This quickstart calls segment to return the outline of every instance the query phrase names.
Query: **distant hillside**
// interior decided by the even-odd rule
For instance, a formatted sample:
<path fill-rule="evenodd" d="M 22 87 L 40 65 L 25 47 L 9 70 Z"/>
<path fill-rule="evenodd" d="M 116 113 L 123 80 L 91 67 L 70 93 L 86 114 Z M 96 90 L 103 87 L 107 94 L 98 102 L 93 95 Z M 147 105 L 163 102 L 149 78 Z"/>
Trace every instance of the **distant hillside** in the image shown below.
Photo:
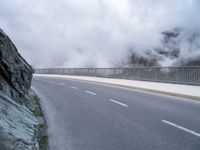
<path fill-rule="evenodd" d="M 134 51 L 131 52 L 128 63 L 131 66 L 179 66 L 200 65 L 200 33 L 186 31 L 182 29 L 178 28 L 176 28 L 171 31 L 167 31 L 163 32 L 162 33 L 163 38 L 161 39 L 160 46 L 154 47 L 156 48 L 146 50 L 144 54 L 140 55 Z"/>

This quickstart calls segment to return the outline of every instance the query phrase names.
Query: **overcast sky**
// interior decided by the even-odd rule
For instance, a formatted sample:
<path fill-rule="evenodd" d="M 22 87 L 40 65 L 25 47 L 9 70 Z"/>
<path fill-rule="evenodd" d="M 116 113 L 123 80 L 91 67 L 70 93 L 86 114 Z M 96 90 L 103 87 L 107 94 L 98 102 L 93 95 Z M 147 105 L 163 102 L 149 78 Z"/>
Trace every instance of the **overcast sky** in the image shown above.
<path fill-rule="evenodd" d="M 116 62 L 127 58 L 128 53 L 128 49 L 133 48 L 137 53 L 142 53 L 146 50 L 158 45 L 161 38 L 161 31 L 170 30 L 176 27 L 184 28 L 188 30 L 199 31 L 200 25 L 200 0 L 0 0 L 0 26 L 11 38 L 17 47 L 19 51 L 31 65 L 39 67 L 94 67 L 111 67 Z"/>

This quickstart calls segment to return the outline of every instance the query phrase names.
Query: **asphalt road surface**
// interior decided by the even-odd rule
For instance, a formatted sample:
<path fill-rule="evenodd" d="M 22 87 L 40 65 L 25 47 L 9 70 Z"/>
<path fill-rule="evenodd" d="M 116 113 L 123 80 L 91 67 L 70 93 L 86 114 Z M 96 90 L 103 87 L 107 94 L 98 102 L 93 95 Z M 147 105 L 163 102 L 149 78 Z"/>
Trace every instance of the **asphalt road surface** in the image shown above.
<path fill-rule="evenodd" d="M 46 117 L 48 125 L 50 145 L 51 150 L 200 150 L 200 102 L 191 100 L 147 92 L 97 84 L 82 81 L 78 81 L 66 79 L 62 79 L 51 77 L 34 77 L 32 84 L 33 87 L 37 90 L 41 97 L 41 101 Z"/>

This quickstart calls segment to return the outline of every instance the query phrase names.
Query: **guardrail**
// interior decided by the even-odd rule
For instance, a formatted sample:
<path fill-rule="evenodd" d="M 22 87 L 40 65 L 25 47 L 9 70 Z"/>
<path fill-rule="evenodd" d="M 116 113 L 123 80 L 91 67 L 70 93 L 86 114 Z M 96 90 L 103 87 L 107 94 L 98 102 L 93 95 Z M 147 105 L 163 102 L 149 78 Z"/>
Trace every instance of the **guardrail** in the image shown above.
<path fill-rule="evenodd" d="M 35 73 L 40 74 L 54 74 L 67 75 L 88 76 L 102 77 L 109 78 L 116 78 L 134 80 L 152 81 L 155 82 L 164 82 L 180 84 L 196 85 L 200 85 L 200 66 L 189 66 L 191 67 L 186 66 L 188 67 L 153 67 L 147 68 L 149 67 L 133 68 L 45 68 L 35 69 Z"/>

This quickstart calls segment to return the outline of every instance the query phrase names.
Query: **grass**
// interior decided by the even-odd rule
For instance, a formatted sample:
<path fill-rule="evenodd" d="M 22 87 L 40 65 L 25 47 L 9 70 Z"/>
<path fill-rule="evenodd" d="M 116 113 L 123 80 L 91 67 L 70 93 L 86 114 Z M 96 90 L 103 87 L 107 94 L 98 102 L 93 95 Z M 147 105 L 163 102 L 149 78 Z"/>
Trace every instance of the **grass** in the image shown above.
<path fill-rule="evenodd" d="M 47 127 L 44 116 L 43 112 L 41 108 L 40 101 L 40 97 L 37 96 L 34 92 L 33 90 L 33 92 L 29 94 L 30 99 L 31 101 L 31 105 L 30 110 L 35 116 L 40 118 L 41 116 L 43 119 L 43 120 L 42 122 L 39 118 L 40 122 L 38 127 L 40 128 L 39 129 L 38 138 L 40 150 L 49 150 L 48 140 Z"/>
<path fill-rule="evenodd" d="M 39 100 L 40 102 L 40 98 L 35 94 L 36 95 L 32 95 L 32 99 L 35 100 L 36 104 L 40 104 Z"/>
<path fill-rule="evenodd" d="M 35 93 L 34 95 L 30 95 L 30 97 L 33 103 L 33 108 L 30 108 L 30 111 L 34 113 L 36 117 L 37 116 L 44 116 L 44 115 L 40 106 L 40 99 Z"/>
<path fill-rule="evenodd" d="M 40 123 L 39 126 L 39 128 L 43 128 L 42 129 L 46 128 L 46 124 L 44 123 Z"/>
<path fill-rule="evenodd" d="M 39 143 L 43 146 L 39 147 L 43 150 L 48 150 L 48 135 L 45 135 L 41 136 L 40 142 L 42 143 Z"/>

